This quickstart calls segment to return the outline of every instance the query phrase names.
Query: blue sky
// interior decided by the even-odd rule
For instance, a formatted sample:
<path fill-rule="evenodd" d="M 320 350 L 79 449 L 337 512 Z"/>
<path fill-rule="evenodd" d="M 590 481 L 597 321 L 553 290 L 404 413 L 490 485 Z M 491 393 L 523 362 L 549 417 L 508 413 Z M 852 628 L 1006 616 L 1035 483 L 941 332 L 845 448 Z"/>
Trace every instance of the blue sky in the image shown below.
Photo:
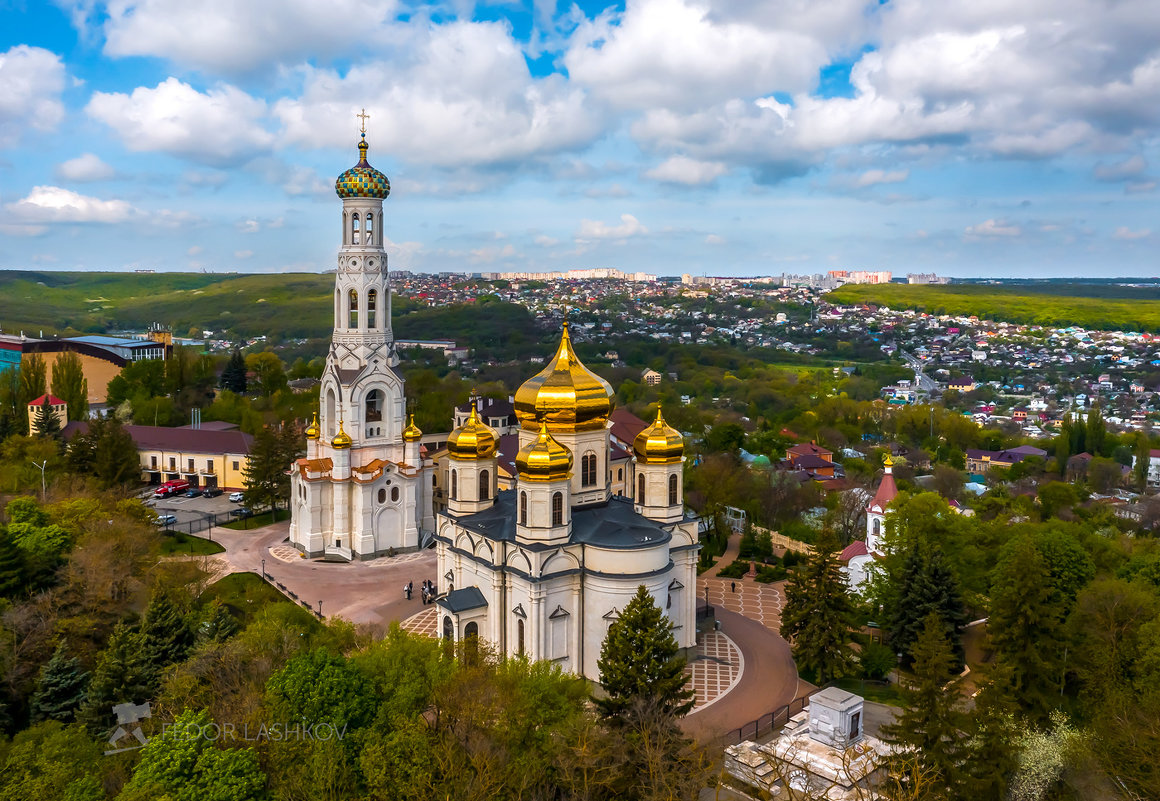
<path fill-rule="evenodd" d="M 551 270 L 607 266 L 665 274 L 765 275 L 851 268 L 973 276 L 1160 275 L 1157 263 L 1160 102 L 1160 4 L 1150 0 L 1020 0 L 712 0 L 647 0 L 616 5 L 597 3 L 416 4 L 390 0 L 140 0 L 0 1 L 0 267 L 29 269 L 274 271 L 330 269 L 337 249 L 339 208 L 333 178 L 356 161 L 357 110 L 367 108 L 371 162 L 392 179 L 387 228 L 392 268 L 426 271 Z"/>

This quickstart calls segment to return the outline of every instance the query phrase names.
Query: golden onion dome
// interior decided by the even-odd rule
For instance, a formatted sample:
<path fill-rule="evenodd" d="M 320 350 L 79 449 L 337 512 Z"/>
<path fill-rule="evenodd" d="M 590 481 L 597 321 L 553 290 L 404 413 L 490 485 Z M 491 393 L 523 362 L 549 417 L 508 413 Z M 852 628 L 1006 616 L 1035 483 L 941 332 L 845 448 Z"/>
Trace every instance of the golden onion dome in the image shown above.
<path fill-rule="evenodd" d="M 320 437 L 320 429 L 318 424 L 317 413 L 314 413 L 312 421 L 306 430 L 306 438 L 316 440 Z"/>
<path fill-rule="evenodd" d="M 524 430 L 535 431 L 544 420 L 554 432 L 602 429 L 613 407 L 613 391 L 609 383 L 589 370 L 580 362 L 571 344 L 566 322 L 557 352 L 545 368 L 523 384 L 516 393 L 514 402 L 515 412 Z"/>
<path fill-rule="evenodd" d="M 408 424 L 402 433 L 402 437 L 405 442 L 415 442 L 419 441 L 422 435 L 422 431 L 414 424 L 414 415 L 410 413 Z"/>
<path fill-rule="evenodd" d="M 684 443 L 682 435 L 664 421 L 660 408 L 658 407 L 656 420 L 636 436 L 633 443 L 633 450 L 638 462 L 649 464 L 670 464 L 682 461 L 684 450 Z"/>
<path fill-rule="evenodd" d="M 572 453 L 552 437 L 546 422 L 542 421 L 538 437 L 520 450 L 516 455 L 515 462 L 520 479 L 534 481 L 551 481 L 569 478 L 573 462 Z"/>
<path fill-rule="evenodd" d="M 447 443 L 447 447 L 450 457 L 461 460 L 490 458 L 495 454 L 497 447 L 497 433 L 479 419 L 473 401 L 469 418 L 463 425 L 452 432 Z"/>
<path fill-rule="evenodd" d="M 351 447 L 352 443 L 351 437 L 345 432 L 342 421 L 340 419 L 340 429 L 339 431 L 332 441 L 332 447 L 339 449 L 347 449 Z"/>

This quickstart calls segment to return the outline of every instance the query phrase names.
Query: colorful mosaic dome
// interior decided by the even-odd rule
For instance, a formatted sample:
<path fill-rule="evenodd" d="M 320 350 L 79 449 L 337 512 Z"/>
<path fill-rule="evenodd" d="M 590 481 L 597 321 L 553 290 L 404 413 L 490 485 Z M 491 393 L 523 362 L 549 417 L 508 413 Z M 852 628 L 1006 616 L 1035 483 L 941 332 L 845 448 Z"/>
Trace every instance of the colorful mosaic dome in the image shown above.
<path fill-rule="evenodd" d="M 353 167 L 344 172 L 337 178 L 335 186 L 339 198 L 363 197 L 384 199 L 390 194 L 390 184 L 387 176 L 371 166 L 367 160 L 368 145 L 364 134 L 358 145 L 361 160 Z"/>

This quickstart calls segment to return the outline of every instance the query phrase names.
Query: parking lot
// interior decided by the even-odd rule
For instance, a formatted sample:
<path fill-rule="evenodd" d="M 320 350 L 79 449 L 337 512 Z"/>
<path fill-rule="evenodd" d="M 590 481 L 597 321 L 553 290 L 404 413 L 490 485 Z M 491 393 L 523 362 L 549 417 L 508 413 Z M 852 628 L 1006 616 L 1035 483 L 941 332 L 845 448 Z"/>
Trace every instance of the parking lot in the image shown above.
<path fill-rule="evenodd" d="M 171 514 L 177 518 L 177 523 L 171 527 L 179 529 L 188 529 L 189 524 L 204 520 L 210 515 L 216 515 L 219 522 L 228 522 L 227 517 L 231 511 L 240 508 L 243 504 L 230 502 L 228 492 L 213 498 L 198 497 L 194 498 L 187 498 L 182 495 L 172 496 L 164 498 L 154 498 L 152 488 L 144 502 L 160 515 Z"/>

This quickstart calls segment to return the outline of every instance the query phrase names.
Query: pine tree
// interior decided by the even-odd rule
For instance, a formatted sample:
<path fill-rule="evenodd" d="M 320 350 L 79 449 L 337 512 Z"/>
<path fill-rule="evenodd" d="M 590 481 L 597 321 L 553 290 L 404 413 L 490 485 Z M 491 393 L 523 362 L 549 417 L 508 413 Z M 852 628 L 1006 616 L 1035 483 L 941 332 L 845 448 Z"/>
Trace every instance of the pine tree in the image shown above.
<path fill-rule="evenodd" d="M 280 501 L 285 503 L 289 501 L 290 479 L 288 472 L 291 461 L 287 452 L 287 447 L 282 437 L 271 428 L 265 426 L 255 434 L 246 466 L 243 472 L 245 484 L 245 502 L 252 507 L 269 505 L 273 516 Z"/>
<path fill-rule="evenodd" d="M 240 395 L 247 391 L 247 385 L 245 361 L 240 350 L 235 348 L 222 372 L 219 383 L 221 387 Z"/>
<path fill-rule="evenodd" d="M 988 630 L 1000 664 L 1009 672 L 1012 694 L 1023 709 L 1043 719 L 1058 705 L 1062 666 L 1060 660 L 1064 646 L 1063 620 L 1048 566 L 1031 537 L 1022 537 L 997 565 L 992 578 L 991 607 Z"/>
<path fill-rule="evenodd" d="M 850 641 L 853 607 L 846 581 L 835 553 L 838 549 L 838 542 L 834 534 L 826 528 L 819 538 L 806 562 L 792 574 L 786 585 L 786 601 L 782 616 L 781 635 L 789 641 L 799 669 L 814 672 L 821 683 L 849 674 L 854 662 Z"/>
<path fill-rule="evenodd" d="M 202 624 L 199 631 L 199 636 L 202 641 L 219 642 L 225 641 L 238 632 L 238 625 L 228 608 L 217 599 L 212 602 L 207 618 Z"/>
<path fill-rule="evenodd" d="M 141 472 L 140 459 L 135 441 L 117 417 L 105 417 L 91 422 L 89 433 L 93 443 L 92 472 L 104 489 L 126 484 L 140 479 Z"/>
<path fill-rule="evenodd" d="M 693 706 L 693 692 L 685 687 L 685 660 L 679 656 L 679 646 L 673 634 L 672 623 L 654 602 L 646 587 L 642 585 L 609 630 L 602 647 L 598 665 L 606 697 L 596 699 L 596 703 L 607 717 L 622 716 L 635 702 L 646 701 L 657 706 L 665 715 L 679 716 L 686 714 Z"/>
<path fill-rule="evenodd" d="M 965 718 L 955 708 L 956 693 L 953 686 L 948 688 L 947 683 L 955 673 L 955 661 L 943 621 L 932 611 L 924 620 L 922 629 L 910 652 L 913 669 L 913 683 L 900 682 L 899 690 L 903 697 L 902 712 L 894 721 L 881 729 L 884 739 L 900 746 L 914 748 L 919 760 L 937 777 L 935 787 L 945 787 L 957 781 L 959 768 L 963 760 L 961 741 Z"/>
<path fill-rule="evenodd" d="M 80 661 L 75 657 L 67 657 L 65 645 L 62 641 L 57 647 L 52 657 L 40 670 L 35 692 L 31 699 L 31 713 L 33 723 L 48 719 L 68 722 L 72 719 L 85 700 L 89 674 L 81 668 Z"/>
<path fill-rule="evenodd" d="M 6 529 L 0 528 L 0 597 L 13 597 L 20 593 L 27 581 L 27 570 L 25 556 L 23 550 L 18 547 Z"/>
<path fill-rule="evenodd" d="M 51 387 L 52 394 L 67 402 L 67 414 L 70 421 L 88 419 L 88 387 L 81 360 L 77 353 L 69 351 L 60 354 L 56 359 L 53 368 Z"/>
<path fill-rule="evenodd" d="M 888 610 L 890 641 L 893 648 L 903 654 L 903 665 L 909 665 L 909 653 L 924 626 L 927 615 L 933 611 L 943 621 L 944 633 L 952 644 L 953 655 L 961 666 L 963 655 L 960 634 L 967 617 L 956 579 L 940 549 L 919 540 L 913 544 L 907 554 L 897 581 L 898 585 L 892 608 Z"/>
<path fill-rule="evenodd" d="M 45 438 L 59 438 L 62 428 L 60 421 L 52 409 L 50 397 L 46 394 L 42 403 L 35 411 L 33 425 L 36 435 Z"/>
<path fill-rule="evenodd" d="M 113 720 L 112 707 L 121 703 L 142 703 L 151 697 L 156 687 L 157 676 L 147 656 L 144 638 L 141 633 L 124 624 L 118 624 L 111 635 L 106 647 L 100 654 L 88 689 L 87 698 L 77 717 L 98 733 L 108 728 Z"/>
<path fill-rule="evenodd" d="M 145 655 L 153 669 L 159 673 L 162 669 L 185 658 L 193 644 L 193 632 L 188 622 L 166 592 L 158 591 L 154 595 L 147 608 L 141 626 Z"/>

